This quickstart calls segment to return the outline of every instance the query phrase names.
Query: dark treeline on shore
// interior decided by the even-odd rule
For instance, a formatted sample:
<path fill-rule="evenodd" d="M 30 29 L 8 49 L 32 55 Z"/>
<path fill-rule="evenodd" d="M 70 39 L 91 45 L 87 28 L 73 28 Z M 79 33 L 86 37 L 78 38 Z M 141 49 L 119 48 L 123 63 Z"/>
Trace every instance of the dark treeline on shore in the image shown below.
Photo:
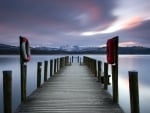
<path fill-rule="evenodd" d="M 61 48 L 54 48 L 42 47 L 39 47 L 35 48 L 31 48 L 31 54 L 106 54 L 106 47 L 91 47 L 81 48 L 79 47 L 75 49 L 71 50 L 69 50 Z M 119 54 L 150 54 L 150 48 L 142 47 L 138 46 L 134 46 L 132 47 L 119 47 Z M 13 46 L 8 45 L 0 44 L 0 53 L 1 55 L 5 54 L 8 55 L 19 54 L 19 47 Z"/>

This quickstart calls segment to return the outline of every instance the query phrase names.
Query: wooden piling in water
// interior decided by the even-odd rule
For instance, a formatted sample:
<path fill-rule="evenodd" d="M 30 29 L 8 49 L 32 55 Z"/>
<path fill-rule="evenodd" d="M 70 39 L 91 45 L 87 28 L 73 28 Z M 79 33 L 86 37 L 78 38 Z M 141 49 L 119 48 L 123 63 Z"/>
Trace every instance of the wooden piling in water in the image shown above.
<path fill-rule="evenodd" d="M 63 68 L 65 65 L 65 57 L 61 58 L 63 59 Z"/>
<path fill-rule="evenodd" d="M 104 65 L 104 89 L 107 90 L 108 88 L 108 63 L 105 62 Z"/>
<path fill-rule="evenodd" d="M 4 105 L 4 113 L 12 113 L 12 71 L 3 71 L 3 97 L 4 101 L 3 99 Z"/>
<path fill-rule="evenodd" d="M 63 64 L 62 58 L 60 58 L 60 69 L 63 67 L 62 64 L 63 66 L 62 62 Z"/>
<path fill-rule="evenodd" d="M 65 67 L 64 66 L 64 60 L 62 56 L 61 61 L 61 68 Z"/>
<path fill-rule="evenodd" d="M 97 76 L 97 60 L 95 59 L 93 59 L 94 65 L 94 72 L 96 78 Z"/>
<path fill-rule="evenodd" d="M 118 47 L 119 37 L 117 36 L 115 40 L 116 41 L 115 46 L 115 51 L 114 49 L 115 53 L 114 57 L 115 61 L 115 64 L 112 65 L 112 82 L 113 96 L 113 102 L 118 103 L 119 99 L 118 101 L 119 94 L 118 89 Z"/>
<path fill-rule="evenodd" d="M 48 65 L 48 61 L 44 61 L 44 82 L 47 81 L 47 77 Z"/>
<path fill-rule="evenodd" d="M 57 71 L 57 67 L 56 69 L 57 65 L 57 61 L 58 60 L 54 59 L 54 75 Z"/>
<path fill-rule="evenodd" d="M 72 64 L 71 60 L 71 56 L 70 59 L 70 66 Z"/>
<path fill-rule="evenodd" d="M 37 87 L 38 89 L 41 85 L 41 74 L 42 68 L 41 70 L 42 62 L 38 62 L 37 65 Z"/>
<path fill-rule="evenodd" d="M 57 58 L 57 73 L 59 70 L 59 58 Z"/>
<path fill-rule="evenodd" d="M 79 62 L 79 56 L 77 58 L 78 60 L 78 64 Z"/>
<path fill-rule="evenodd" d="M 139 113 L 140 112 L 139 107 L 139 96 L 138 81 L 138 72 L 134 71 L 129 71 L 129 85 L 130 95 L 130 99 L 131 113 Z"/>
<path fill-rule="evenodd" d="M 98 61 L 98 82 L 101 82 L 101 69 L 102 71 L 101 66 L 102 62 L 100 61 Z"/>
<path fill-rule="evenodd" d="M 94 69 L 93 60 L 91 59 L 89 59 L 90 67 L 91 70 L 94 74 Z"/>
<path fill-rule="evenodd" d="M 73 64 L 73 60 L 74 60 L 72 55 L 72 62 Z"/>
<path fill-rule="evenodd" d="M 117 75 L 118 71 L 118 68 L 114 65 L 112 65 L 112 89 L 113 97 L 113 101 L 116 103 L 118 103 L 118 73 Z"/>
<path fill-rule="evenodd" d="M 50 60 L 50 78 L 53 74 L 53 60 Z"/>
<path fill-rule="evenodd" d="M 69 65 L 68 64 L 68 56 L 66 56 L 65 59 L 65 66 Z"/>
<path fill-rule="evenodd" d="M 24 102 L 26 101 L 26 86 L 27 72 L 27 65 L 25 64 L 22 65 L 22 69 L 21 72 L 22 70 L 21 74 L 22 72 L 21 79 L 21 101 Z"/>
<path fill-rule="evenodd" d="M 81 57 L 80 58 L 80 66 L 82 64 Z"/>

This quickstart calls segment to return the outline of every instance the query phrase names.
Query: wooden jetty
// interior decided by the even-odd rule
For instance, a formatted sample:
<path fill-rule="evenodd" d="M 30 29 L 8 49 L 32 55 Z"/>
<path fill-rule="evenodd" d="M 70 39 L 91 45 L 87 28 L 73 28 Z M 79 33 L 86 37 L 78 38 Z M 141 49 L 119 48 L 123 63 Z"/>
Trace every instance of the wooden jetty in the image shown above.
<path fill-rule="evenodd" d="M 118 86 L 118 40 L 119 36 L 115 36 L 117 37 L 112 38 L 107 41 L 107 62 L 104 62 L 104 67 L 103 71 L 105 75 L 101 76 L 102 70 L 101 66 L 102 62 L 95 59 L 89 57 L 83 56 L 83 64 L 81 61 L 81 57 L 74 57 L 75 56 L 70 57 L 68 56 L 55 59 L 51 59 L 48 64 L 48 61 L 44 61 L 44 83 L 42 86 L 41 83 L 42 62 L 37 62 L 37 90 L 32 93 L 29 97 L 26 96 L 27 70 L 27 63 L 30 59 L 29 48 L 28 44 L 29 44 L 27 39 L 23 37 L 20 37 L 20 52 L 21 86 L 21 104 L 14 113 L 123 113 L 123 111 L 118 104 L 119 103 Z M 131 113 L 140 113 L 139 105 L 138 82 L 138 72 L 134 71 L 129 71 L 129 79 L 130 99 Z M 12 113 L 12 71 L 6 70 L 8 71 L 3 71 L 3 93 L 4 97 L 3 101 L 4 105 L 4 113 Z M 111 65 L 112 73 L 112 97 L 107 91 L 109 82 L 108 67 L 109 63 Z M 47 73 L 48 69 L 48 65 L 50 65 L 50 75 Z M 73 63 L 75 58 L 78 63 Z M 24 47 L 25 44 L 28 47 Z M 49 77 L 50 76 L 49 80 L 47 80 Z"/>
<path fill-rule="evenodd" d="M 104 91 L 103 85 L 99 82 L 98 81 L 94 74 L 90 71 L 88 67 L 84 65 L 80 65 L 79 63 L 73 63 L 72 65 L 68 65 L 64 67 L 58 72 L 54 75 L 48 80 L 39 88 L 28 97 L 26 101 L 21 104 L 15 112 L 16 113 L 123 113 L 123 111 L 119 106 L 118 104 L 113 102 L 111 95 L 105 90 Z"/>

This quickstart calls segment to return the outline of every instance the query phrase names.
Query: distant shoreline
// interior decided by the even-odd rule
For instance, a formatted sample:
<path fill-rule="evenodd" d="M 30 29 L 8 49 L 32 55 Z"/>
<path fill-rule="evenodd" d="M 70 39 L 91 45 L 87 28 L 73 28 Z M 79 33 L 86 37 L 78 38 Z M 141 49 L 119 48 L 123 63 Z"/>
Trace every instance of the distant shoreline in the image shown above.
<path fill-rule="evenodd" d="M 69 53 L 69 55 L 76 54 L 106 54 L 106 47 L 80 47 L 76 46 L 75 48 L 56 48 L 46 47 L 42 47 L 32 48 L 31 46 L 31 54 L 36 55 L 57 55 L 64 54 L 68 55 Z M 150 48 L 138 46 L 135 46 L 131 47 L 120 47 L 118 48 L 118 52 L 121 56 L 122 54 L 124 55 L 128 54 L 133 55 L 150 55 Z M 19 55 L 19 47 L 15 46 L 5 45 L 4 44 L 0 44 L 0 55 Z"/>
<path fill-rule="evenodd" d="M 33 53 L 30 55 L 86 55 L 84 54 L 91 55 L 105 55 L 107 54 L 97 53 L 64 53 L 50 54 L 47 53 L 43 54 L 45 53 L 41 54 L 37 54 L 39 53 L 33 54 Z M 126 54 L 121 53 L 121 54 L 119 52 L 119 55 L 146 55 L 150 55 L 150 54 L 137 54 L 139 53 L 134 54 L 130 54 L 126 53 Z M 9 53 L 1 54 L 0 52 L 0 56 L 5 55 L 20 55 L 18 54 L 13 53 Z"/>

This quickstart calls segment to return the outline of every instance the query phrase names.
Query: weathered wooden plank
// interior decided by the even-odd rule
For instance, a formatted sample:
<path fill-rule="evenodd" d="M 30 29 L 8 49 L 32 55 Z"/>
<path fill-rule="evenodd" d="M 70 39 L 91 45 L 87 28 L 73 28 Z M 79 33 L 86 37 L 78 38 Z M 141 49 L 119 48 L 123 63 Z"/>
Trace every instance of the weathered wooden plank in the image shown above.
<path fill-rule="evenodd" d="M 97 78 L 93 77 L 93 75 L 88 69 L 86 66 L 81 66 L 78 64 L 73 64 L 72 66 L 68 66 L 64 68 L 58 73 L 49 80 L 42 86 L 38 89 L 30 96 L 28 97 L 26 102 L 24 104 L 20 105 L 16 112 L 17 113 L 124 113 L 121 109 L 118 105 L 118 104 L 113 103 L 112 98 L 103 88 L 99 82 L 97 82 Z"/>

